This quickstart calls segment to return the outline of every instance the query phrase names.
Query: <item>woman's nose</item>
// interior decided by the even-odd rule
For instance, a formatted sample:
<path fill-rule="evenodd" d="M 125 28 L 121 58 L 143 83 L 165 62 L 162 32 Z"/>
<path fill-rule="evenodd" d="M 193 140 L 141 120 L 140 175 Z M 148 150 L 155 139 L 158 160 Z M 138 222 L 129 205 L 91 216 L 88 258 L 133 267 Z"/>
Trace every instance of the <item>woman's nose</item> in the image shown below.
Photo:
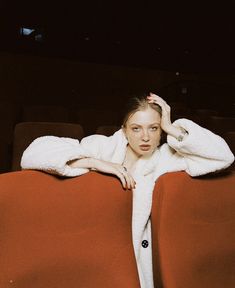
<path fill-rule="evenodd" d="M 149 141 L 150 138 L 149 135 L 148 131 L 143 131 L 142 138 L 142 140 L 146 142 Z"/>

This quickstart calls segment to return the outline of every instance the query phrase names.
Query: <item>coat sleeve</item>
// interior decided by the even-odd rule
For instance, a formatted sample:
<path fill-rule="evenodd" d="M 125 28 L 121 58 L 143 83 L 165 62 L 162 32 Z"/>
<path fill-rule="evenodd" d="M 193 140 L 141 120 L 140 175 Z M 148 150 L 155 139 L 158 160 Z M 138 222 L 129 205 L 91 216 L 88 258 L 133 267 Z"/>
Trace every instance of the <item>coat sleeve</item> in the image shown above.
<path fill-rule="evenodd" d="M 24 152 L 21 159 L 21 165 L 22 169 L 33 169 L 45 171 L 49 173 L 64 176 L 78 176 L 83 174 L 89 171 L 89 169 L 83 168 L 71 168 L 67 163 L 68 161 L 88 157 L 101 158 L 101 147 L 105 147 L 109 137 L 101 135 L 94 135 L 83 138 L 80 143 L 77 139 L 52 136 L 46 136 L 40 137 L 34 140 L 27 148 Z"/>
<path fill-rule="evenodd" d="M 185 165 L 186 172 L 192 176 L 197 176 L 205 174 L 227 168 L 232 164 L 234 160 L 234 156 L 224 139 L 207 129 L 202 127 L 190 120 L 186 119 L 177 119 L 173 124 L 173 125 L 184 128 L 188 133 L 181 142 L 169 135 L 167 137 L 167 141 L 170 147 L 176 151 L 178 158 L 183 156 Z"/>

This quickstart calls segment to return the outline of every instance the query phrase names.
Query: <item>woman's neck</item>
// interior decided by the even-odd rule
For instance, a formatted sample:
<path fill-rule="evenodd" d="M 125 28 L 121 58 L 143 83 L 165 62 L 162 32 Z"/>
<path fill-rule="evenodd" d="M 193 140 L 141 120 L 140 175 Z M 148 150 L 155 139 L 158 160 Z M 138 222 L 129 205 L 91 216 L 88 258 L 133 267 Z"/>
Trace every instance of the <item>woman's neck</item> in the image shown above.
<path fill-rule="evenodd" d="M 135 169 L 135 165 L 138 160 L 141 156 L 142 155 L 137 155 L 131 148 L 128 144 L 125 157 L 123 164 L 123 166 L 125 166 L 126 167 L 128 171 L 133 172 Z"/>

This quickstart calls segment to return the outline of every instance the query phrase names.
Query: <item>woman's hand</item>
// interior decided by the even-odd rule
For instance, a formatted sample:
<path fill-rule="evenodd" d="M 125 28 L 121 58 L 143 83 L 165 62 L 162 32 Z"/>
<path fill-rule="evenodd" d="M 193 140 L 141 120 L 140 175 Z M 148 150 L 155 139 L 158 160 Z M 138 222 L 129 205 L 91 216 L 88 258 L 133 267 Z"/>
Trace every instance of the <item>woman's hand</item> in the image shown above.
<path fill-rule="evenodd" d="M 135 181 L 131 175 L 124 166 L 123 166 L 119 164 L 105 161 L 93 158 L 81 158 L 83 159 L 79 159 L 72 161 L 68 162 L 68 165 L 73 168 L 83 168 L 94 169 L 100 172 L 116 175 L 120 180 L 124 189 L 134 189 L 135 187 Z"/>
<path fill-rule="evenodd" d="M 149 96 L 147 96 L 147 101 L 148 99 L 149 103 L 153 103 L 158 105 L 160 106 L 162 110 L 161 125 L 162 130 L 166 132 L 168 134 L 178 139 L 182 139 L 182 138 L 186 132 L 187 131 L 182 131 L 185 129 L 172 125 L 171 120 L 171 108 L 167 103 L 167 102 L 157 95 L 152 93 L 151 92 Z"/>
<path fill-rule="evenodd" d="M 136 184 L 135 181 L 131 175 L 124 166 L 120 165 L 120 164 L 104 161 L 96 159 L 93 159 L 94 167 L 98 171 L 110 174 L 116 175 L 120 180 L 124 189 L 134 189 Z"/>
<path fill-rule="evenodd" d="M 161 107 L 162 111 L 161 123 L 161 127 L 167 134 L 167 132 L 172 125 L 171 120 L 171 107 L 167 104 L 168 103 L 159 96 L 155 94 L 151 93 L 149 94 L 151 95 L 147 96 L 147 101 L 148 99 L 149 103 L 153 103 L 158 105 Z"/>

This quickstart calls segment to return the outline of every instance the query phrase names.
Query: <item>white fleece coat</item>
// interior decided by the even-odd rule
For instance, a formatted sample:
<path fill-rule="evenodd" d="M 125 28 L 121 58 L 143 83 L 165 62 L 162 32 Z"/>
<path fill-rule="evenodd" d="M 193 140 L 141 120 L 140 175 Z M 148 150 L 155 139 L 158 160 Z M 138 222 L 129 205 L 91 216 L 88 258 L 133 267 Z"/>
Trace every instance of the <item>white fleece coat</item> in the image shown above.
<path fill-rule="evenodd" d="M 138 160 L 135 171 L 133 176 L 136 182 L 136 187 L 133 192 L 133 204 L 132 227 L 133 243 L 141 286 L 143 288 L 154 288 L 152 270 L 151 229 L 150 217 L 152 201 L 152 194 L 155 183 L 159 176 L 167 172 L 180 171 L 185 170 L 190 176 L 198 176 L 226 168 L 234 161 L 234 156 L 225 141 L 219 136 L 187 119 L 179 119 L 172 124 L 184 128 L 188 133 L 181 142 L 177 141 L 174 137 L 168 135 L 167 142 L 158 149 L 149 157 L 143 157 Z M 83 138 L 79 144 L 78 140 L 67 138 L 61 138 L 53 136 L 46 136 L 38 138 L 32 142 L 28 148 L 24 151 L 21 162 L 22 169 L 35 169 L 70 177 L 81 175 L 89 171 L 88 169 L 80 168 L 71 168 L 66 164 L 70 160 L 86 157 L 93 157 L 99 159 L 116 163 L 122 164 L 124 160 L 128 143 L 121 129 L 109 137 L 98 135 L 94 135 Z M 141 244 L 143 240 L 147 240 L 149 244 L 148 248 L 143 248 Z"/>

